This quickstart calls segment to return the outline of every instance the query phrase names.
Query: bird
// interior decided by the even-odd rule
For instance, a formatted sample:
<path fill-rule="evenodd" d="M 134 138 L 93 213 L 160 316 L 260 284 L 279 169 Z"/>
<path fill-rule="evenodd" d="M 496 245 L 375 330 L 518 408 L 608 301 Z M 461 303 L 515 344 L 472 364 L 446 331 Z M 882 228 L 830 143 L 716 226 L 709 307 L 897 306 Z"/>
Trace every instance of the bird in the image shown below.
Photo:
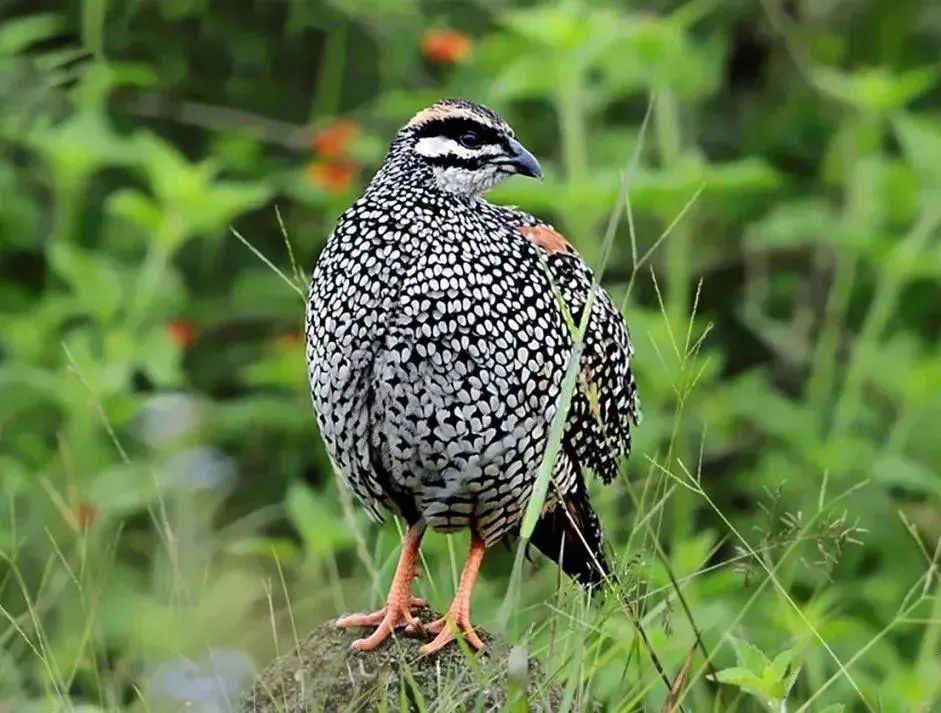
<path fill-rule="evenodd" d="M 577 343 L 570 325 L 579 323 L 588 304 L 591 310 L 578 355 L 577 378 L 545 502 L 529 542 L 590 591 L 612 581 L 600 521 L 589 499 L 586 479 L 591 472 L 609 484 L 630 451 L 632 428 L 640 422 L 640 403 L 631 367 L 633 351 L 624 319 L 574 247 L 552 225 L 520 209 L 488 202 L 483 194 L 513 175 L 542 179 L 541 165 L 500 115 L 484 105 L 463 99 L 443 99 L 418 112 L 395 134 L 383 163 L 360 197 L 340 217 L 316 263 L 306 306 L 306 355 L 311 394 L 320 434 L 341 482 L 377 521 L 392 513 L 408 524 L 385 606 L 373 613 L 342 616 L 336 623 L 339 628 L 373 627 L 372 633 L 351 644 L 356 651 L 373 650 L 397 630 L 435 635 L 419 652 L 434 655 L 459 635 L 476 650 L 484 646 L 470 619 L 471 594 L 487 549 L 518 534 L 548 444 L 551 423 L 560 407 L 563 379 Z M 423 625 L 415 611 L 426 602 L 411 595 L 421 540 L 428 530 L 447 533 L 470 529 L 471 544 L 453 602 L 444 617 Z"/>

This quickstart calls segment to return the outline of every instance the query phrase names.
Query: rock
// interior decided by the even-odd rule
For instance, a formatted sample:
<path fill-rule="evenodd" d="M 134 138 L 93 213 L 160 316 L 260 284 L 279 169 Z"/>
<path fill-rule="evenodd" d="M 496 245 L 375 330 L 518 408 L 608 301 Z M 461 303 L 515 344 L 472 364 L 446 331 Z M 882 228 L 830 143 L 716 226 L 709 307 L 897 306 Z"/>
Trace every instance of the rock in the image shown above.
<path fill-rule="evenodd" d="M 513 649 L 505 640 L 478 629 L 486 648 L 473 656 L 456 643 L 450 644 L 437 655 L 425 658 L 418 656 L 418 649 L 429 637 L 413 637 L 400 633 L 388 639 L 374 651 L 358 653 L 350 650 L 350 644 L 365 633 L 365 629 L 339 630 L 332 619 L 314 629 L 300 645 L 298 650 L 272 661 L 258 676 L 250 689 L 241 695 L 237 709 L 238 713 L 290 713 L 397 710 L 458 711 L 500 711 L 508 700 L 518 700 L 524 690 L 528 700 L 528 711 L 549 713 L 561 709 L 562 691 L 558 685 L 545 686 L 545 675 L 539 663 L 528 658 L 520 647 Z M 420 614 L 425 623 L 437 617 L 429 609 Z"/>

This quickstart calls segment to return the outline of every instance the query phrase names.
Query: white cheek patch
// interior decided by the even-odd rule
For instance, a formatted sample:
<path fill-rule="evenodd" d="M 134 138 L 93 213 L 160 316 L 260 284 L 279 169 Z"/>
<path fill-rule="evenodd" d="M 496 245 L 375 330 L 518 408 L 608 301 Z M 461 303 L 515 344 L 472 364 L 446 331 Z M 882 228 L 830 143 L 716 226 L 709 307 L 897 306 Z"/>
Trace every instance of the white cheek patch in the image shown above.
<path fill-rule="evenodd" d="M 468 195 L 480 195 L 502 181 L 508 175 L 493 167 L 487 166 L 474 170 L 453 166 L 451 167 L 435 167 L 434 172 L 436 181 L 441 189 L 453 193 Z"/>
<path fill-rule="evenodd" d="M 434 158 L 449 155 L 467 159 L 482 157 L 491 158 L 503 154 L 500 146 L 493 144 L 486 144 L 474 149 L 469 149 L 463 146 L 457 141 L 451 138 L 443 136 L 430 136 L 419 139 L 415 145 L 415 152 L 427 158 Z"/>

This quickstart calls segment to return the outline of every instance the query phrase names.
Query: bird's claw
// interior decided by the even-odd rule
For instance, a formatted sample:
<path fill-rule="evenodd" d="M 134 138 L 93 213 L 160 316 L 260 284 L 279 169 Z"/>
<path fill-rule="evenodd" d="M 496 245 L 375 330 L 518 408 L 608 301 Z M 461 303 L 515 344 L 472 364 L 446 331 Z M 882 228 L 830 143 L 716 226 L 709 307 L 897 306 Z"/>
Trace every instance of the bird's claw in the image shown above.
<path fill-rule="evenodd" d="M 343 629 L 354 627 L 359 627 L 374 626 L 382 622 L 385 616 L 387 607 L 383 608 L 374 612 L 366 614 L 354 614 L 348 615 L 338 618 L 335 624 L 336 628 Z"/>
<path fill-rule="evenodd" d="M 469 646 L 478 651 L 484 648 L 484 644 L 472 626 L 468 615 L 461 613 L 456 615 L 449 614 L 424 626 L 424 630 L 436 635 L 435 639 L 420 648 L 418 653 L 422 656 L 428 656 L 439 651 L 456 638 L 458 630 Z"/>
<path fill-rule="evenodd" d="M 425 626 L 421 620 L 416 617 L 405 628 L 405 633 L 411 635 L 424 635 L 427 631 Z"/>
<path fill-rule="evenodd" d="M 415 629 L 420 631 L 422 626 L 421 621 L 410 612 L 413 607 L 427 607 L 425 600 L 414 597 L 409 597 L 406 602 L 389 601 L 386 606 L 374 612 L 366 614 L 355 614 L 342 617 L 336 621 L 335 626 L 341 629 L 360 627 L 377 626 L 370 636 L 355 640 L 350 646 L 351 651 L 366 651 L 374 649 L 393 633 L 395 629 L 405 627 L 407 631 Z"/>

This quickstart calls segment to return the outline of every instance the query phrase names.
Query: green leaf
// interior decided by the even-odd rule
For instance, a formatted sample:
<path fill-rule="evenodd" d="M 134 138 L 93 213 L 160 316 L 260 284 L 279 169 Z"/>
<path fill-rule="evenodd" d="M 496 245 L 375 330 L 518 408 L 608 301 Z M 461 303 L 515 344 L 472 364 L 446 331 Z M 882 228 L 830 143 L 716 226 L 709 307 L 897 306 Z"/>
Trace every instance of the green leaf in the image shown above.
<path fill-rule="evenodd" d="M 538 46 L 548 47 L 553 51 L 568 54 L 591 45 L 590 52 L 596 52 L 605 44 L 616 36 L 618 30 L 622 25 L 622 20 L 613 12 L 606 10 L 599 10 L 586 12 L 572 4 L 555 6 L 547 5 L 507 12 L 502 18 L 505 25 L 515 33 Z"/>
<path fill-rule="evenodd" d="M 156 502 L 162 493 L 169 492 L 170 486 L 146 466 L 138 464 L 120 464 L 102 471 L 94 475 L 85 493 L 87 500 L 104 513 L 118 517 L 125 517 L 141 512 Z"/>
<path fill-rule="evenodd" d="M 777 655 L 771 663 L 768 669 L 769 673 L 776 678 L 783 678 L 786 674 L 791 663 L 800 650 L 800 647 L 793 647 L 783 651 Z"/>
<path fill-rule="evenodd" d="M 747 692 L 760 696 L 767 696 L 764 680 L 747 669 L 739 667 L 731 667 L 717 672 L 715 678 L 718 682 L 735 686 Z"/>
<path fill-rule="evenodd" d="M 490 88 L 496 99 L 505 101 L 535 98 L 550 94 L 557 84 L 555 67 L 552 59 L 547 60 L 538 53 L 529 53 L 514 56 L 501 65 Z"/>
<path fill-rule="evenodd" d="M 786 699 L 800 672 L 800 666 L 790 666 L 799 650 L 796 646 L 782 652 L 772 661 L 757 647 L 746 641 L 731 636 L 731 641 L 736 653 L 738 666 L 725 669 L 717 673 L 716 678 L 719 682 L 736 686 L 742 690 L 764 700 L 770 707 L 777 709 Z"/>
<path fill-rule="evenodd" d="M 778 703 L 786 700 L 794 686 L 801 671 L 802 667 L 798 665 L 793 667 L 784 679 L 775 682 L 772 687 L 773 697 Z"/>
<path fill-rule="evenodd" d="M 49 258 L 54 269 L 70 286 L 80 305 L 88 312 L 103 322 L 109 321 L 117 312 L 123 301 L 124 293 L 120 269 L 106 254 L 87 251 L 74 245 L 60 241 L 51 245 L 49 249 Z"/>
<path fill-rule="evenodd" d="M 780 701 L 786 700 L 798 677 L 801 670 L 801 665 L 792 665 L 795 657 L 799 654 L 802 648 L 799 644 L 783 651 L 776 656 L 769 667 L 765 670 L 763 677 L 768 684 L 775 700 Z"/>
<path fill-rule="evenodd" d="M 901 454 L 893 454 L 889 453 L 882 456 L 873 464 L 871 472 L 874 481 L 883 483 L 887 486 L 901 487 L 913 493 L 932 495 L 936 497 L 941 497 L 941 483 L 936 470 L 928 465 Z"/>
<path fill-rule="evenodd" d="M 807 198 L 795 201 L 780 203 L 773 207 L 761 219 L 748 227 L 745 234 L 745 243 L 748 248 L 755 250 L 766 250 L 798 247 L 825 241 L 833 227 L 836 219 L 828 203 L 824 200 L 816 198 Z"/>
<path fill-rule="evenodd" d="M 931 90 L 938 83 L 939 73 L 936 67 L 917 68 L 896 74 L 884 67 L 875 67 L 848 73 L 826 68 L 817 69 L 811 77 L 818 88 L 833 97 L 862 111 L 873 113 L 883 113 L 903 107 Z"/>
<path fill-rule="evenodd" d="M 184 378 L 181 366 L 180 350 L 168 337 L 163 330 L 150 330 L 144 338 L 135 343 L 136 360 L 155 384 L 161 386 L 174 386 L 184 383 Z"/>
<path fill-rule="evenodd" d="M 780 175 L 772 165 L 761 158 L 751 157 L 722 163 L 706 164 L 702 177 L 706 184 L 709 192 L 729 195 L 736 199 L 741 198 L 742 194 L 753 193 L 761 193 L 776 189 L 780 186 L 781 180 Z"/>
<path fill-rule="evenodd" d="M 105 117 L 95 111 L 76 114 L 54 126 L 37 128 L 28 136 L 28 142 L 44 159 L 52 170 L 59 185 L 71 186 L 86 180 L 92 173 L 104 167 L 129 165 L 136 157 L 130 141 L 114 132 Z"/>
<path fill-rule="evenodd" d="M 714 93 L 719 86 L 724 59 L 721 44 L 716 42 L 695 42 L 682 24 L 670 18 L 651 16 L 633 17 L 624 23 L 622 31 L 600 51 L 597 64 L 602 74 L 606 98 L 610 100 L 642 90 L 669 87 L 678 97 L 688 100 L 695 100 Z"/>
<path fill-rule="evenodd" d="M 57 70 L 65 70 L 68 66 L 81 59 L 87 57 L 88 51 L 83 48 L 67 47 L 65 48 L 34 54 L 31 58 L 37 69 L 44 73 L 51 73 Z"/>
<path fill-rule="evenodd" d="M 64 25 L 62 16 L 51 13 L 31 15 L 13 19 L 5 19 L 0 26 L 0 57 L 8 57 L 15 56 L 34 44 L 51 38 L 62 32 Z"/>
<path fill-rule="evenodd" d="M 937 187 L 941 184 L 941 118 L 934 116 L 930 117 L 906 113 L 896 117 L 893 125 L 906 159 L 929 185 Z"/>
<path fill-rule="evenodd" d="M 316 493 L 306 486 L 295 484 L 288 491 L 286 504 L 289 517 L 302 536 L 307 551 L 314 555 L 323 555 L 338 551 L 353 544 L 353 537 L 349 529 L 338 514 L 334 502 L 336 494 Z"/>
<path fill-rule="evenodd" d="M 5 252 L 34 246 L 40 243 L 41 238 L 39 232 L 35 229 L 40 213 L 38 202 L 31 198 L 27 188 L 23 183 L 21 176 L 12 163 L 0 162 L 0 194 L 4 197 L 0 204 L 0 251 Z"/>
<path fill-rule="evenodd" d="M 758 675 L 762 674 L 766 667 L 772 664 L 767 656 L 756 646 L 747 641 L 734 637 L 729 637 L 735 651 L 738 664 L 739 667 L 746 669 Z"/>
<path fill-rule="evenodd" d="M 159 208 L 150 197 L 134 189 L 120 189 L 107 198 L 106 209 L 114 215 L 123 218 L 143 232 L 149 234 L 154 234 L 159 228 L 163 215 Z"/>
<path fill-rule="evenodd" d="M 82 75 L 82 80 L 73 92 L 75 103 L 82 112 L 107 112 L 107 98 L 116 89 L 122 86 L 147 87 L 156 84 L 157 76 L 153 69 L 144 64 L 134 63 L 108 63 L 101 61 L 91 62 Z"/>
<path fill-rule="evenodd" d="M 221 235 L 238 215 L 262 205 L 270 198 L 271 189 L 261 182 L 240 182 L 215 179 L 219 168 L 210 160 L 191 164 L 177 149 L 161 139 L 149 133 L 137 136 L 135 140 L 142 166 L 147 174 L 162 215 L 162 230 L 157 231 L 157 238 L 163 241 L 167 250 L 173 252 L 188 235 Z M 157 215 L 139 200 L 122 197 L 117 206 L 138 221 L 151 222 Z"/>

